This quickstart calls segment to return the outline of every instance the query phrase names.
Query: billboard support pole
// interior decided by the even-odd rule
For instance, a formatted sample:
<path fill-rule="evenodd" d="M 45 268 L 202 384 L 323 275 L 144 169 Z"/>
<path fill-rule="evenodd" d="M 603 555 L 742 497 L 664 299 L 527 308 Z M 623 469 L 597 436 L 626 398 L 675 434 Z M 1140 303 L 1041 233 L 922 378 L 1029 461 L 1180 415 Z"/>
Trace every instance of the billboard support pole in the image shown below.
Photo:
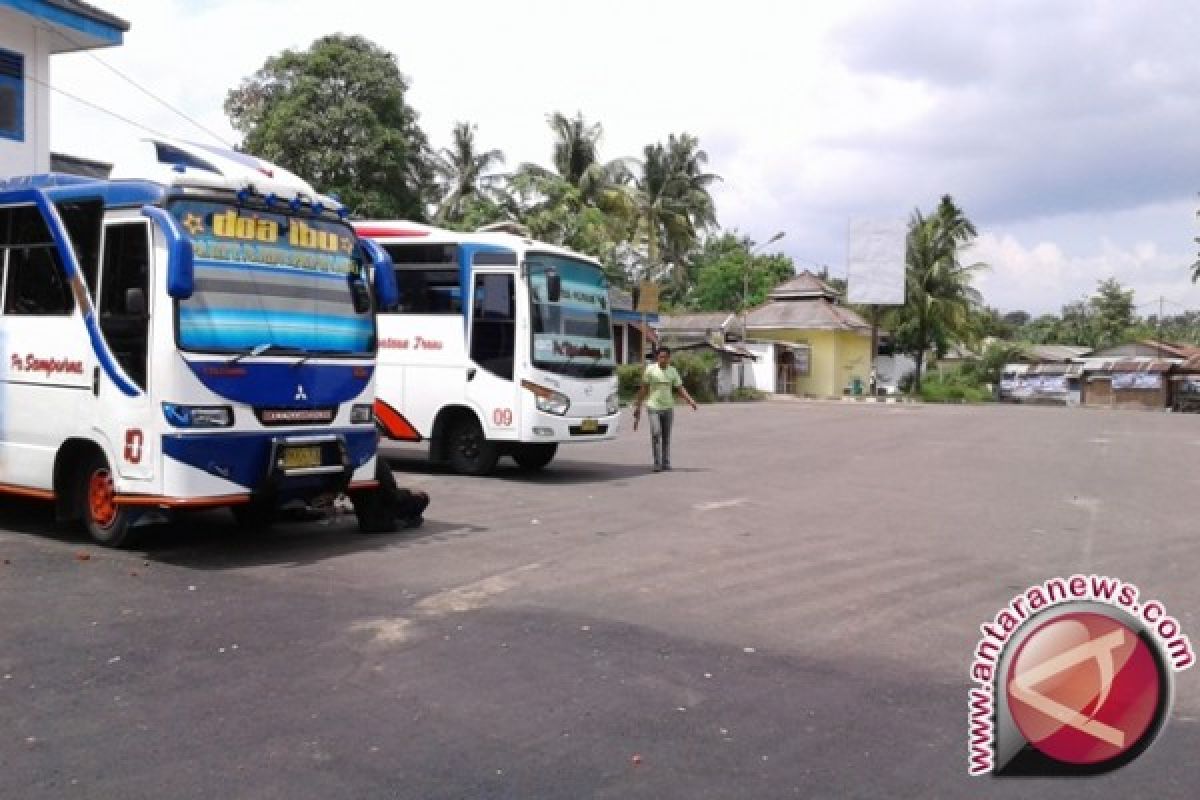
<path fill-rule="evenodd" d="M 874 397 L 877 393 L 877 381 L 875 378 L 875 370 L 874 363 L 878 352 L 879 338 L 879 304 L 871 304 L 870 308 L 871 330 L 871 347 L 868 366 L 869 368 L 868 375 L 871 377 L 869 389 Z"/>

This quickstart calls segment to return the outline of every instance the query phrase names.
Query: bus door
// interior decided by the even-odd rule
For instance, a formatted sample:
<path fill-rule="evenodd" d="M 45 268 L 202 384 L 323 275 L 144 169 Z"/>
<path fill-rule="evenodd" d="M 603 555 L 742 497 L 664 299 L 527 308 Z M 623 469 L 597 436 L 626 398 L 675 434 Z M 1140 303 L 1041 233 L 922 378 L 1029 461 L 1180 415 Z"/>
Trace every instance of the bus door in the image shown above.
<path fill-rule="evenodd" d="M 153 249 L 149 219 L 140 218 L 108 219 L 105 224 L 97 289 L 97 317 L 100 330 L 116 363 L 140 392 L 135 396 L 129 396 L 108 384 L 99 391 L 104 405 L 103 424 L 113 448 L 117 471 L 123 476 L 133 478 L 152 478 L 154 460 L 148 452 L 156 439 L 150 435 L 150 406 L 148 388 L 150 339 L 151 281 Z"/>
<path fill-rule="evenodd" d="M 519 386 L 515 380 L 517 344 L 516 253 L 494 246 L 462 245 L 459 252 L 464 287 L 469 286 L 470 305 L 466 310 L 468 354 L 466 397 L 481 413 L 486 439 L 513 439 L 519 430 L 517 415 Z"/>

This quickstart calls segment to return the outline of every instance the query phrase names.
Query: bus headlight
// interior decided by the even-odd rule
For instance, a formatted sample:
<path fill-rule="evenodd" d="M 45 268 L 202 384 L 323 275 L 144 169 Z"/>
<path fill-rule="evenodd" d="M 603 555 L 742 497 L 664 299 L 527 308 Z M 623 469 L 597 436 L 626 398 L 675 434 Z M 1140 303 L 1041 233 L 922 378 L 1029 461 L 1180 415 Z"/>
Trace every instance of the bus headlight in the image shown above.
<path fill-rule="evenodd" d="M 561 416 L 566 414 L 570 406 L 570 399 L 564 394 L 531 382 L 524 379 L 521 384 L 523 388 L 527 389 L 535 395 L 536 405 L 539 411 Z"/>
<path fill-rule="evenodd" d="M 216 428 L 231 427 L 233 423 L 233 409 L 228 406 L 191 406 L 173 403 L 162 403 L 163 411 L 168 423 L 175 427 L 188 428 Z"/>
<path fill-rule="evenodd" d="M 618 393 L 612 393 L 607 397 L 606 404 L 607 414 L 612 415 L 618 413 L 619 409 L 619 398 Z"/>
<path fill-rule="evenodd" d="M 373 404 L 354 404 L 351 409 L 350 420 L 351 424 L 365 424 L 374 422 Z"/>

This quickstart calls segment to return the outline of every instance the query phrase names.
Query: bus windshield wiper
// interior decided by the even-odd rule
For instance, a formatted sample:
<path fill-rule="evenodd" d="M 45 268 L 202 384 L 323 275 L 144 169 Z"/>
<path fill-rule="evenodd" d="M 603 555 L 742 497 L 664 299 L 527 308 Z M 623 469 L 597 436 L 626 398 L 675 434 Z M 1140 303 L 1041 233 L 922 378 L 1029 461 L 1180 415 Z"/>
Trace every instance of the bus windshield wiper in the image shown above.
<path fill-rule="evenodd" d="M 235 364 L 247 357 L 257 357 L 265 354 L 294 355 L 302 355 L 306 360 L 309 356 L 303 351 L 295 348 L 278 345 L 270 343 L 264 343 L 248 349 L 233 356 L 227 363 L 230 364 Z"/>

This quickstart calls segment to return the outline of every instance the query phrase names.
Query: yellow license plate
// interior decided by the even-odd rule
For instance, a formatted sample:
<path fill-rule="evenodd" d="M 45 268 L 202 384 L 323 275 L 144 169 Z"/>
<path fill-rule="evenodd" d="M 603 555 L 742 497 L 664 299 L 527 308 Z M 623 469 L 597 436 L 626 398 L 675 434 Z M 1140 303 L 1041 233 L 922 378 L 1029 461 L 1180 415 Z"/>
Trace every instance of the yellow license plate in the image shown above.
<path fill-rule="evenodd" d="M 322 457 L 321 448 L 318 444 L 317 446 L 292 446 L 284 449 L 282 454 L 283 468 L 288 469 L 297 469 L 321 466 Z"/>
<path fill-rule="evenodd" d="M 581 421 L 580 430 L 584 433 L 595 433 L 598 429 L 598 420 L 591 418 L 586 418 Z"/>

